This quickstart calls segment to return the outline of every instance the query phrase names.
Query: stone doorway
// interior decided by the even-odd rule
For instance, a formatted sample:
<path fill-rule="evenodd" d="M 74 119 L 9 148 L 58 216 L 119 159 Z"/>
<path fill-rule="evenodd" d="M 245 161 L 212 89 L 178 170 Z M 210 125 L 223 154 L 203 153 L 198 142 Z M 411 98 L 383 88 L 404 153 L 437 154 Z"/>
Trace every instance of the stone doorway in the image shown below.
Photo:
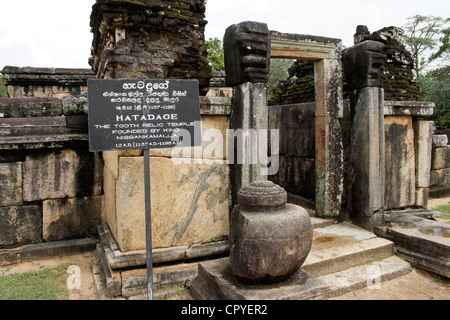
<path fill-rule="evenodd" d="M 315 108 L 312 118 L 314 122 L 315 151 L 314 163 L 298 162 L 293 165 L 307 166 L 312 167 L 315 174 L 315 206 L 316 214 L 321 217 L 339 217 L 342 199 L 343 187 L 343 148 L 341 122 L 343 118 L 343 106 L 342 89 L 341 40 L 337 39 L 306 35 L 281 33 L 276 31 L 270 31 L 271 45 L 271 58 L 283 59 L 310 60 L 314 62 L 315 93 L 315 105 L 305 106 L 301 112 L 308 113 L 308 109 Z M 306 171 L 306 167 L 296 169 Z M 277 113 L 276 109 L 270 111 Z"/>

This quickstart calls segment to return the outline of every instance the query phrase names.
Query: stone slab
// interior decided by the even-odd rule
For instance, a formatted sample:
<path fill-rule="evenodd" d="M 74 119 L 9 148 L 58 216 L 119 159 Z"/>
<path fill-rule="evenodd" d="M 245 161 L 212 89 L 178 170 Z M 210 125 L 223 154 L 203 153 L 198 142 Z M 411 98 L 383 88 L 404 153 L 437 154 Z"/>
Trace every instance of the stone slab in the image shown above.
<path fill-rule="evenodd" d="M 382 238 L 378 238 L 371 232 L 366 233 L 358 231 L 355 234 L 351 229 L 339 227 L 339 225 L 336 225 L 314 230 L 313 244 L 310 252 L 305 262 L 301 268 L 314 276 L 322 276 L 330 273 L 337 272 L 362 264 L 375 260 L 383 259 L 392 256 L 394 246 L 392 242 Z M 319 231 L 330 228 L 330 231 L 318 233 Z M 332 228 L 337 226 L 338 228 Z"/>
<path fill-rule="evenodd" d="M 450 167 L 450 145 L 446 146 L 437 148 L 434 148 L 432 153 L 433 157 L 432 164 L 432 170 L 438 170 L 448 168 Z"/>
<path fill-rule="evenodd" d="M 443 186 L 450 185 L 450 168 L 443 168 L 445 169 L 433 170 L 431 171 L 430 182 L 430 186 Z"/>
<path fill-rule="evenodd" d="M 387 115 L 410 116 L 429 116 L 433 115 L 435 104 L 431 102 L 415 101 L 384 101 L 384 115 L 389 116 Z"/>
<path fill-rule="evenodd" d="M 414 143 L 416 175 L 416 187 L 423 188 L 429 187 L 430 179 L 431 162 L 432 158 L 432 142 L 434 122 L 432 121 L 423 121 L 419 120 L 414 122 Z"/>
<path fill-rule="evenodd" d="M 435 135 L 432 137 L 432 141 L 433 147 L 443 147 L 447 146 L 448 142 L 448 136 L 444 134 L 440 135 Z"/>
<path fill-rule="evenodd" d="M 381 226 L 376 228 L 375 231 L 378 235 L 394 242 L 397 251 L 403 258 L 408 260 L 414 266 L 428 270 L 446 277 L 450 277 L 450 227 L 446 224 L 440 223 L 433 220 L 415 216 L 403 216 L 396 219 L 389 224 L 392 226 Z"/>
<path fill-rule="evenodd" d="M 29 206 L 16 206 L 0 207 L 0 247 L 15 245 L 19 244 L 36 243 L 42 242 L 42 209 L 40 205 L 33 205 Z"/>
<path fill-rule="evenodd" d="M 1 193 L 0 202 L 0 206 L 13 206 L 22 205 L 23 201 L 22 180 L 22 162 L 12 162 L 10 163 L 0 163 L 0 187 Z"/>
<path fill-rule="evenodd" d="M 301 269 L 288 280 L 276 284 L 268 285 L 259 285 L 247 284 L 236 279 L 232 273 L 228 258 L 224 258 L 219 260 L 203 262 L 199 264 L 197 277 L 192 282 L 190 288 L 194 298 L 204 300 L 299 300 L 310 299 L 325 293 L 328 287 L 325 283 L 303 271 Z"/>
<path fill-rule="evenodd" d="M 104 213 L 104 207 L 103 196 L 93 196 L 95 197 L 73 198 L 58 199 L 52 200 L 47 200 L 43 202 L 43 239 L 46 241 L 55 241 L 74 238 L 79 238 L 95 236 L 97 232 L 97 226 L 103 219 Z"/>
<path fill-rule="evenodd" d="M 27 155 L 23 171 L 23 192 L 25 201 L 32 201 L 73 197 L 93 196 L 101 194 L 103 175 L 101 155 L 97 153 L 92 153 L 86 150 L 80 150 L 65 149 L 52 152 L 47 152 L 39 154 L 31 154 Z"/>
<path fill-rule="evenodd" d="M 227 254 L 229 250 L 228 240 L 223 240 L 209 243 L 197 244 L 182 246 L 178 246 L 167 248 L 158 248 L 152 250 L 153 259 L 153 263 L 157 264 L 202 258 L 203 257 L 223 255 Z M 141 250 L 125 252 L 122 252 L 114 237 L 106 223 L 103 223 L 98 226 L 98 232 L 101 240 L 101 244 L 106 256 L 110 268 L 114 270 L 133 267 L 146 266 L 146 250 Z"/>
<path fill-rule="evenodd" d="M 385 198 L 384 209 L 391 209 L 411 206 L 415 204 L 415 189 L 416 185 L 415 178 L 416 176 L 415 165 L 414 133 L 413 128 L 412 117 L 408 116 L 389 116 L 384 118 L 385 142 Z M 427 184 L 422 187 L 428 187 Z"/>
<path fill-rule="evenodd" d="M 228 167 L 224 162 L 211 164 L 179 164 L 171 158 L 150 157 L 151 182 L 153 243 L 153 248 L 163 248 L 209 242 L 228 234 L 229 196 L 229 176 Z M 119 175 L 116 181 L 116 204 L 117 230 L 112 231 L 123 252 L 141 250 L 145 250 L 145 212 L 143 168 L 144 164 L 143 157 L 119 157 Z"/>
<path fill-rule="evenodd" d="M 364 288 L 379 289 L 380 282 L 388 281 L 409 273 L 412 269 L 410 264 L 404 260 L 394 256 L 393 256 L 382 260 L 374 262 L 368 265 L 357 266 L 346 270 L 321 277 L 318 279 L 329 285 L 329 290 L 317 299 L 329 299 L 334 297 L 338 297 L 349 292 Z"/>

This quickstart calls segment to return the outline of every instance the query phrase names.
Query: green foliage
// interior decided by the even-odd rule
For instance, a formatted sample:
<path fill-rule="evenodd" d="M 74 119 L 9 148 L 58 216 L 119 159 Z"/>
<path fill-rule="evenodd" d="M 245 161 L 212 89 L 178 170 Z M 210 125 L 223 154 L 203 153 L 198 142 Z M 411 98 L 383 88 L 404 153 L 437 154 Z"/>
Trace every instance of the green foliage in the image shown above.
<path fill-rule="evenodd" d="M 219 38 L 215 37 L 214 39 L 212 38 L 205 42 L 205 44 L 207 48 L 208 56 L 208 60 L 211 64 L 214 71 L 221 71 L 225 70 L 224 55 L 223 43 L 222 42 Z"/>
<path fill-rule="evenodd" d="M 419 82 L 421 89 L 423 100 L 430 101 L 435 103 L 435 108 L 433 118 L 438 128 L 450 128 L 450 64 L 448 66 L 431 71 L 419 78 Z"/>
<path fill-rule="evenodd" d="M 289 77 L 288 70 L 292 65 L 295 61 L 294 60 L 278 59 L 271 59 L 271 63 L 270 68 L 268 84 L 267 83 L 268 89 L 268 94 L 269 98 L 272 95 L 273 91 L 277 86 L 279 82 L 280 81 L 285 80 Z"/>
<path fill-rule="evenodd" d="M 2 79 L 2 75 L 0 73 L 0 97 L 5 96 L 7 96 L 7 91 Z"/>
<path fill-rule="evenodd" d="M 450 20 L 449 18 L 445 19 L 440 17 L 416 15 L 408 18 L 407 24 L 402 27 L 405 31 L 404 39 L 407 46 L 413 57 L 414 61 L 416 76 L 418 79 L 420 76 L 422 71 L 429 63 L 438 58 L 448 49 L 448 38 L 445 37 L 445 31 Z M 440 41 L 443 41 L 442 45 L 435 51 Z M 439 39 L 439 34 L 444 34 L 443 38 Z M 431 54 L 427 57 L 424 55 L 431 51 Z"/>

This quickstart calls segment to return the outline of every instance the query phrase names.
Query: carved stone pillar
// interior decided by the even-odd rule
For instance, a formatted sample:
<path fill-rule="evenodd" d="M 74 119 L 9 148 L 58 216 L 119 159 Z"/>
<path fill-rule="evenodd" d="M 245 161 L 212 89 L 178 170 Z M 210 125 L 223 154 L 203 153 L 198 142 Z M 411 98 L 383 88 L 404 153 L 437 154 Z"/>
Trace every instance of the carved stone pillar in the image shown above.
<path fill-rule="evenodd" d="M 384 199 L 384 91 L 380 87 L 380 68 L 387 56 L 381 54 L 384 44 L 369 40 L 357 44 L 345 50 L 343 54 L 344 69 L 351 92 L 351 148 L 350 163 L 352 175 L 351 179 L 352 197 L 352 217 L 355 222 L 370 230 L 383 222 Z"/>
<path fill-rule="evenodd" d="M 233 204 L 236 203 L 237 190 L 255 180 L 268 180 L 264 172 L 265 165 L 261 163 L 259 156 L 261 152 L 260 148 L 267 148 L 267 141 L 262 141 L 259 132 L 264 129 L 267 134 L 268 126 L 267 85 L 270 66 L 270 34 L 267 24 L 247 21 L 228 27 L 224 37 L 226 80 L 226 86 L 233 86 L 233 102 L 230 123 L 230 128 L 235 130 L 233 135 L 229 135 L 228 147 L 228 160 L 231 164 L 231 179 Z"/>

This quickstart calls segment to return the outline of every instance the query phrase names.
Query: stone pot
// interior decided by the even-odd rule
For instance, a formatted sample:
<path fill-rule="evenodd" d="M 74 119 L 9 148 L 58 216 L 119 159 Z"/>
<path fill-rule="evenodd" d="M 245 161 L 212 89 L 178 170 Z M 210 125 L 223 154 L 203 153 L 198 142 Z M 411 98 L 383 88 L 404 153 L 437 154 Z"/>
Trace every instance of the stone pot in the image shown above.
<path fill-rule="evenodd" d="M 313 235 L 311 221 L 307 211 L 297 205 L 287 204 L 287 193 L 283 188 L 269 181 L 256 181 L 238 191 L 238 204 L 233 208 L 230 218 L 230 231 L 229 235 L 231 268 L 235 276 L 245 281 L 253 283 L 271 283 L 286 280 L 298 270 L 304 262 L 311 248 Z"/>

